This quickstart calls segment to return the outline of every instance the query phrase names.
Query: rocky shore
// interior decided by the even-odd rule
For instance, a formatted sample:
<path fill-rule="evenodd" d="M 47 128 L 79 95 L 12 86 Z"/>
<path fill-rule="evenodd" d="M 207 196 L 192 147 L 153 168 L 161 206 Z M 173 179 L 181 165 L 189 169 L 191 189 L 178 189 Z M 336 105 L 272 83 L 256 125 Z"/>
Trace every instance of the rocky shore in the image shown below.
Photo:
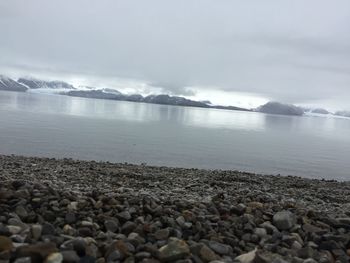
<path fill-rule="evenodd" d="M 343 182 L 303 179 L 304 178 L 249 174 L 236 171 L 219 171 L 158 167 L 65 159 L 61 160 L 12 156 L 0 156 L 0 262 L 45 262 L 49 263 L 64 262 L 136 262 L 151 263 L 166 262 L 189 263 L 249 262 L 264 263 L 302 262 L 307 263 L 350 262 L 350 182 Z"/>

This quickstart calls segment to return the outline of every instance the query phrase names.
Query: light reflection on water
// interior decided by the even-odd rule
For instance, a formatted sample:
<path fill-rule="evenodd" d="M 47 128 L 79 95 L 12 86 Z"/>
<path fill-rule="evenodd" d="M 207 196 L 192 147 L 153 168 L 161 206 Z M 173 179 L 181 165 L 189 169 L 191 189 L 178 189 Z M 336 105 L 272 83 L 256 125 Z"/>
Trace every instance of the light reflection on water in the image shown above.
<path fill-rule="evenodd" d="M 11 153 L 19 154 L 104 160 L 120 162 L 147 163 L 157 165 L 219 169 L 236 169 L 267 173 L 276 173 L 298 175 L 309 177 L 337 178 L 343 180 L 350 180 L 350 165 L 348 161 L 350 154 L 350 120 L 346 119 L 315 117 L 306 116 L 302 117 L 271 115 L 257 113 L 197 108 L 78 98 L 65 96 L 9 92 L 0 92 L 0 153 L 7 154 Z"/>

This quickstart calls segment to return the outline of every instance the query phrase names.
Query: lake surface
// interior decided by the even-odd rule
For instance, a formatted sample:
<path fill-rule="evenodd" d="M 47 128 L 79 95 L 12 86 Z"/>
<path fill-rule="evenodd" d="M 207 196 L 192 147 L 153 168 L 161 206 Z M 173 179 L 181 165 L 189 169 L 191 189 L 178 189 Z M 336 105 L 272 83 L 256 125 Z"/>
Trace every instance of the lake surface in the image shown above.
<path fill-rule="evenodd" d="M 78 159 L 101 160 L 116 162 L 144 163 L 160 166 L 189 167 L 212 169 L 231 169 L 270 174 L 297 175 L 302 177 L 350 180 L 350 119 L 305 116 L 301 117 L 272 115 L 258 113 L 196 108 L 79 98 L 57 95 L 9 92 L 0 91 L 0 154 L 11 154 L 52 157 L 70 157 Z"/>

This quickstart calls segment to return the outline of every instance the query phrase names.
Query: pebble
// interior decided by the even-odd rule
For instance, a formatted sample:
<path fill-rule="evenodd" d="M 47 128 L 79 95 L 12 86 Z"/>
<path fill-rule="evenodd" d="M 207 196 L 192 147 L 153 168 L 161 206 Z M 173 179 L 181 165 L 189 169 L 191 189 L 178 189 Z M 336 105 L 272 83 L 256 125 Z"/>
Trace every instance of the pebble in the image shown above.
<path fill-rule="evenodd" d="M 42 232 L 42 226 L 38 224 L 35 224 L 31 226 L 31 231 L 33 239 L 38 240 L 39 240 L 40 236 L 41 238 Z"/>
<path fill-rule="evenodd" d="M 202 245 L 201 249 L 200 247 L 199 255 L 201 259 L 205 262 L 209 262 L 217 260 L 219 260 L 219 256 L 211 249 L 207 246 L 206 245 Z"/>
<path fill-rule="evenodd" d="M 53 159 L 0 156 L 0 262 L 11 257 L 11 262 L 92 262 L 157 263 L 162 262 L 191 263 L 252 262 L 256 263 L 317 262 L 323 263 L 350 262 L 350 227 L 349 223 L 350 199 L 350 183 L 343 183 L 280 176 L 256 175 L 231 171 L 212 171 L 91 162 L 86 162 L 67 159 L 58 161 Z M 20 160 L 14 167 L 11 160 Z"/>
<path fill-rule="evenodd" d="M 22 230 L 22 228 L 18 226 L 8 225 L 7 228 L 8 230 L 12 235 L 20 233 Z"/>
<path fill-rule="evenodd" d="M 164 228 L 166 229 L 161 229 L 156 231 L 155 234 L 154 233 L 156 239 L 159 240 L 166 240 L 169 236 L 170 232 L 168 228 Z"/>
<path fill-rule="evenodd" d="M 104 225 L 107 231 L 113 232 L 114 233 L 118 230 L 119 226 L 118 222 L 115 220 L 106 220 L 104 223 Z"/>
<path fill-rule="evenodd" d="M 277 212 L 273 217 L 273 224 L 280 230 L 287 230 L 292 228 L 296 223 L 296 217 L 292 212 L 288 211 L 279 211 L 281 212 Z"/>
<path fill-rule="evenodd" d="M 8 251 L 12 250 L 13 246 L 13 244 L 11 239 L 5 236 L 0 236 L 0 252 Z"/>
<path fill-rule="evenodd" d="M 185 241 L 174 238 L 172 238 L 167 245 L 163 246 L 159 249 L 159 259 L 163 262 L 168 262 L 177 260 L 182 259 L 190 255 L 190 250 L 188 246 Z"/>
<path fill-rule="evenodd" d="M 48 255 L 45 261 L 45 263 L 61 263 L 63 260 L 63 255 L 61 253 L 57 252 L 55 253 L 51 253 L 53 254 Z"/>

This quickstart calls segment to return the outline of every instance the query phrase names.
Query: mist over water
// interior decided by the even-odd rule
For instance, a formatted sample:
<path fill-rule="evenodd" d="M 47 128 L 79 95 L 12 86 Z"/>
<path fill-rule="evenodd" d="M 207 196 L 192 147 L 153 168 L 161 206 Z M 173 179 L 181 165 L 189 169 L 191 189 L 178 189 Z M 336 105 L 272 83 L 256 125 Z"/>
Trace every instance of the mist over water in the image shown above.
<path fill-rule="evenodd" d="M 350 120 L 346 119 L 304 116 L 300 117 L 272 115 L 257 113 L 185 107 L 90 99 L 53 95 L 9 92 L 0 92 L 0 154 L 13 154 L 58 157 L 70 157 L 80 159 L 106 160 L 116 162 L 146 163 L 153 165 L 215 169 L 234 169 L 262 173 L 289 175 L 297 175 L 303 177 L 350 180 L 350 165 L 348 161 L 350 154 Z"/>

